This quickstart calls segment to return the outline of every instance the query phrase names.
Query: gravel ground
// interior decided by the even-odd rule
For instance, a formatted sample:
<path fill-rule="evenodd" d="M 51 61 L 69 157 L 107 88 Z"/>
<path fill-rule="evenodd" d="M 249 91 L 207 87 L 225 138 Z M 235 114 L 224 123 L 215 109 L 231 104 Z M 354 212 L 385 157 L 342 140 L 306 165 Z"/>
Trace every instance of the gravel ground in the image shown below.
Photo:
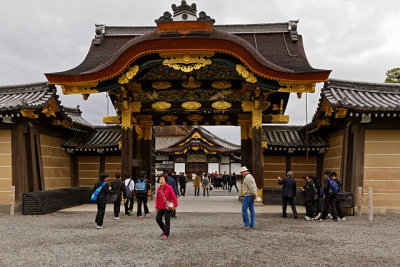
<path fill-rule="evenodd" d="M 1 243 L 0 256 L 0 266 L 177 266 L 296 266 L 313 265 L 380 266 L 384 265 L 400 266 L 400 247 L 399 216 L 375 216 L 375 221 L 369 222 L 366 217 L 348 217 L 348 221 L 335 224 L 331 222 L 308 222 L 301 219 L 280 218 L 278 214 L 256 214 L 256 230 L 241 230 L 241 214 L 178 213 L 178 218 L 172 219 L 171 237 L 165 241 L 159 240 L 160 232 L 152 212 L 150 218 L 140 221 L 133 216 L 123 217 L 118 221 L 112 221 L 112 212 L 107 212 L 103 230 L 95 229 L 94 217 L 95 213 L 57 213 L 40 216 L 0 216 Z"/>

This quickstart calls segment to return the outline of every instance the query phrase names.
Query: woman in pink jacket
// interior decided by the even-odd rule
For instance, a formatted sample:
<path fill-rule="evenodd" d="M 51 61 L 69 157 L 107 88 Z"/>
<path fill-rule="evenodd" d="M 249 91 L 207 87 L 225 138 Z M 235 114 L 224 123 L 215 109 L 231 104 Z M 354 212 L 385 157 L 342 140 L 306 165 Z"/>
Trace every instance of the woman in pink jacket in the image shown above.
<path fill-rule="evenodd" d="M 170 231 L 170 216 L 172 211 L 167 209 L 167 202 L 173 202 L 175 211 L 178 205 L 177 199 L 172 187 L 165 182 L 166 176 L 162 175 L 159 179 L 159 185 L 156 196 L 156 201 L 155 212 L 157 213 L 156 220 L 162 231 L 161 239 L 164 240 L 168 238 Z M 163 216 L 165 216 L 165 225 L 162 220 Z"/>

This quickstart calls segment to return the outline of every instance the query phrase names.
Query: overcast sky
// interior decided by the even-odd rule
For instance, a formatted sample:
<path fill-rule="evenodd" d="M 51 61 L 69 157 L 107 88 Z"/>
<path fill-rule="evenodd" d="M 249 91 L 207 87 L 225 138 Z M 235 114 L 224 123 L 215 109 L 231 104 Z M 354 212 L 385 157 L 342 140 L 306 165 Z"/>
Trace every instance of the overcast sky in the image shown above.
<path fill-rule="evenodd" d="M 302 35 L 306 53 L 312 67 L 333 70 L 331 78 L 372 82 L 384 82 L 386 70 L 400 66 L 400 36 L 398 27 L 400 23 L 400 0 L 253 0 L 249 1 L 227 0 L 199 0 L 195 2 L 199 11 L 203 10 L 216 20 L 216 24 L 240 24 L 285 22 L 299 18 L 298 32 Z M 162 15 L 164 11 L 171 11 L 170 5 L 181 1 L 157 0 L 95 0 L 33 0 L 0 0 L 0 85 L 22 84 L 47 80 L 42 73 L 63 71 L 77 66 L 85 57 L 95 33 L 95 23 L 117 26 L 155 25 L 154 20 Z M 102 119 L 107 113 L 105 94 L 91 95 L 88 101 L 83 101 L 81 96 L 64 96 L 59 92 L 63 104 L 67 106 L 80 105 L 84 117 L 93 124 L 101 124 Z M 305 96 L 298 100 L 296 95 L 291 95 L 286 113 L 290 116 L 290 125 L 301 125 L 305 123 Z M 238 127 L 224 128 L 210 127 L 217 135 L 237 143 L 241 141 Z M 311 119 L 318 102 L 321 84 L 315 94 L 308 95 L 308 120 Z M 110 115 L 114 113 L 110 104 Z"/>

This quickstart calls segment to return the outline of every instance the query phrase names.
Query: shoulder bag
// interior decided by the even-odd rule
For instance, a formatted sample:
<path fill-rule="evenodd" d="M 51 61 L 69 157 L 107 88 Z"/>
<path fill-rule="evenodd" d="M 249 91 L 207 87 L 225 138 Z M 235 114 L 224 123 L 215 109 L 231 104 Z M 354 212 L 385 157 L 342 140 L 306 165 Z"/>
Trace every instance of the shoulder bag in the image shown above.
<path fill-rule="evenodd" d="M 175 206 L 174 208 L 174 204 L 173 202 L 169 202 L 167 201 L 163 192 L 162 187 L 161 189 L 161 193 L 163 197 L 166 207 L 166 209 L 170 211 L 174 210 Z"/>
<path fill-rule="evenodd" d="M 120 190 L 122 182 L 121 180 L 120 183 L 120 184 L 117 192 L 111 195 L 110 200 L 110 202 L 115 203 L 118 201 L 118 197 L 121 193 Z"/>

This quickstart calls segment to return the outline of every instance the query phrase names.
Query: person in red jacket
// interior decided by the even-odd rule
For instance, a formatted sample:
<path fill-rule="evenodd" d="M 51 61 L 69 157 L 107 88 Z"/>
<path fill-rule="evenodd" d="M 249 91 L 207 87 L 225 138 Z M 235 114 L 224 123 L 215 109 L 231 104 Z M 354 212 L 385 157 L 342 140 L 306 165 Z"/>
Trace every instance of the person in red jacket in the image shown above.
<path fill-rule="evenodd" d="M 169 237 L 170 229 L 170 218 L 172 211 L 167 209 L 167 202 L 173 202 L 175 211 L 178 205 L 177 198 L 172 187 L 166 183 L 166 175 L 162 174 L 159 178 L 159 182 L 160 186 L 159 186 L 157 191 L 156 198 L 155 212 L 157 213 L 156 220 L 158 224 L 162 231 L 161 240 L 165 240 Z M 163 217 L 165 217 L 165 225 L 162 219 Z"/>

